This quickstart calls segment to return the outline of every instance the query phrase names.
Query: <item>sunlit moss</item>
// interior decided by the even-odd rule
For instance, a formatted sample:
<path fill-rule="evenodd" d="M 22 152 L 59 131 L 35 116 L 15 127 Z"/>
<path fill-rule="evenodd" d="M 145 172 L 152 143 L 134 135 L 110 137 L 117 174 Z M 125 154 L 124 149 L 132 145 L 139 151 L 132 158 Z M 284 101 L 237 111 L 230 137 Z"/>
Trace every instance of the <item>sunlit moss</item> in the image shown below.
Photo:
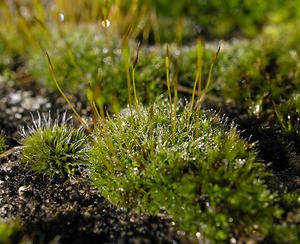
<path fill-rule="evenodd" d="M 169 110 L 166 105 L 154 105 L 154 109 L 150 108 L 143 108 L 141 116 L 132 117 L 126 112 L 98 126 L 95 132 L 95 143 L 92 147 L 89 167 L 93 181 L 103 196 L 116 205 L 126 208 L 153 214 L 167 213 L 176 221 L 179 227 L 192 233 L 200 232 L 214 240 L 228 240 L 233 235 L 263 236 L 269 233 L 274 222 L 281 215 L 281 211 L 276 204 L 276 194 L 270 192 L 264 182 L 267 172 L 264 167 L 256 158 L 256 153 L 253 145 L 241 138 L 236 128 L 225 119 L 212 112 L 191 112 L 186 108 L 180 108 L 177 112 L 176 133 L 172 134 L 172 124 Z"/>
<path fill-rule="evenodd" d="M 58 119 L 54 121 L 49 117 L 45 117 L 41 120 L 40 116 L 38 120 L 33 122 L 34 124 L 28 131 L 24 131 L 22 143 L 21 158 L 21 162 L 28 166 L 33 172 L 40 174 L 46 174 L 51 176 L 56 175 L 73 175 L 87 160 L 87 153 L 88 149 L 87 138 L 82 128 L 76 129 L 68 125 L 64 120 L 60 121 Z"/>

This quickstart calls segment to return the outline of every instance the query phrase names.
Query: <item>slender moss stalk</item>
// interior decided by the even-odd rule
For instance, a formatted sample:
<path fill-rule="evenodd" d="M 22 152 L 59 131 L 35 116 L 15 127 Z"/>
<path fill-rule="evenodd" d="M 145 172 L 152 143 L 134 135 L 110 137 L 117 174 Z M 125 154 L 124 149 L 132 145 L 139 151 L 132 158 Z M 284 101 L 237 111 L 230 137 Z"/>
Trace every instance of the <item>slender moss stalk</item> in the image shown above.
<path fill-rule="evenodd" d="M 177 117 L 176 113 L 178 100 L 178 72 L 179 71 L 175 70 L 174 79 L 174 96 L 173 117 L 172 132 L 173 138 L 173 142 L 175 142 L 176 130 L 176 115 Z"/>
<path fill-rule="evenodd" d="M 202 39 L 198 37 L 197 42 L 197 66 L 196 81 L 198 84 L 198 98 L 201 96 L 202 80 L 203 59 L 204 51 L 204 44 Z M 200 110 L 201 106 L 198 106 L 197 112 L 198 116 L 198 120 L 196 120 L 195 125 L 195 131 L 197 137 L 199 135 L 200 119 Z"/>
<path fill-rule="evenodd" d="M 133 60 L 132 67 L 132 80 L 134 96 L 136 107 L 138 114 L 139 118 L 141 116 L 140 111 L 138 98 L 137 94 L 135 78 L 135 71 L 138 60 L 139 52 L 141 44 L 141 42 L 139 42 L 137 47 L 135 55 Z"/>
<path fill-rule="evenodd" d="M 123 58 L 126 74 L 127 82 L 128 100 L 130 110 L 130 114 L 132 118 L 133 116 L 132 102 L 131 91 L 131 82 L 129 66 L 129 52 L 128 39 L 126 38 L 123 39 L 122 52 Z"/>
<path fill-rule="evenodd" d="M 171 94 L 170 79 L 170 74 L 169 76 L 170 70 L 170 62 L 168 46 L 167 45 L 166 50 L 165 62 L 166 76 L 166 81 L 168 90 L 168 94 L 170 106 L 170 111 L 172 115 L 172 98 Z"/>
<path fill-rule="evenodd" d="M 170 114 L 172 129 L 172 135 L 173 141 L 175 140 L 176 122 L 176 109 L 178 86 L 178 82 L 175 86 L 175 80 L 174 83 L 174 108 L 173 107 L 172 96 L 171 92 L 170 75 L 170 62 L 168 46 L 166 48 L 165 64 L 166 74 L 166 81 L 168 90 L 168 94 L 170 106 Z M 174 76 L 174 80 L 176 79 L 177 82 L 177 73 L 175 72 L 176 73 Z M 172 110 L 174 109 L 174 111 Z"/>
<path fill-rule="evenodd" d="M 154 105 L 152 104 L 149 109 L 149 131 L 150 145 L 151 151 L 153 151 L 153 147 L 154 143 L 153 137 L 154 121 Z"/>
<path fill-rule="evenodd" d="M 94 122 L 100 121 L 104 116 L 103 115 L 102 117 L 103 113 L 101 113 L 101 109 L 103 110 L 102 106 L 101 108 L 100 106 L 100 113 L 97 107 L 97 105 L 95 97 L 95 93 L 93 91 L 91 84 L 89 84 L 89 86 L 87 90 L 87 97 L 92 108 L 93 114 L 95 116 L 93 116 L 95 120 Z"/>
<path fill-rule="evenodd" d="M 201 95 L 202 96 L 199 96 L 198 100 L 198 104 L 197 105 L 199 110 L 201 106 L 201 104 L 203 101 L 207 93 L 209 87 L 211 83 L 212 76 L 212 72 L 215 64 L 217 60 L 219 53 L 221 49 L 221 45 L 219 45 L 219 46 L 216 53 L 215 54 L 215 55 L 212 60 L 211 63 L 209 70 L 207 81 L 204 89 Z"/>
<path fill-rule="evenodd" d="M 46 49 L 42 48 L 42 50 L 45 54 L 47 58 L 50 74 L 52 79 L 56 86 L 58 90 L 61 94 L 69 106 L 80 122 L 86 129 L 86 130 L 90 132 L 89 126 L 87 124 L 81 117 L 76 110 L 61 88 L 55 76 L 54 69 L 49 55 Z"/>
<path fill-rule="evenodd" d="M 196 79 L 198 83 L 198 98 L 200 97 L 201 93 L 201 88 L 202 74 L 203 64 L 204 46 L 203 39 L 199 38 L 197 40 L 197 73 L 196 75 L 197 79 Z"/>
<path fill-rule="evenodd" d="M 87 96 L 94 115 L 94 118 L 97 120 L 101 120 L 101 116 L 99 116 L 104 114 L 102 113 L 101 112 L 101 108 L 103 111 L 102 103 L 100 106 L 98 103 L 98 105 L 100 109 L 100 114 L 97 107 L 96 96 L 94 90 L 91 86 L 91 82 L 90 81 L 86 79 L 85 72 L 81 65 L 78 63 L 76 58 L 70 47 L 70 44 L 66 41 L 64 41 L 67 52 L 66 52 L 72 65 L 78 70 L 79 70 L 81 74 L 81 78 L 84 82 L 88 88 L 87 90 L 89 94 Z M 64 36 L 64 33 L 61 33 L 62 36 Z"/>
<path fill-rule="evenodd" d="M 196 71 L 196 75 L 193 86 L 192 96 L 191 100 L 190 107 L 187 120 L 187 126 L 188 126 L 190 118 L 194 105 L 194 104 L 196 93 L 197 85 L 198 87 L 198 98 L 200 97 L 201 91 L 202 70 L 203 62 L 203 53 L 204 49 L 203 42 L 200 38 L 198 38 L 197 43 L 197 62 Z M 197 125 L 196 127 L 196 132 L 197 130 Z"/>

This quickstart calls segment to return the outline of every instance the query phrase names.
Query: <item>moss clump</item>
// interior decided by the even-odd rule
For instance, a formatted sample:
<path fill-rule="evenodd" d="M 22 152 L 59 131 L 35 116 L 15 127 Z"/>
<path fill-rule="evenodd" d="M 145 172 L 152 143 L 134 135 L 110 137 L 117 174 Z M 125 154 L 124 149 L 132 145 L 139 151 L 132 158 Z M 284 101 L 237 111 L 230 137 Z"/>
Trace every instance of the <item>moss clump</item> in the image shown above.
<path fill-rule="evenodd" d="M 87 161 L 87 153 L 88 149 L 87 138 L 82 128 L 76 129 L 70 126 L 63 120 L 62 122 L 58 122 L 58 120 L 53 121 L 50 117 L 48 118 L 44 117 L 44 119 L 39 118 L 38 122 L 34 121 L 34 126 L 30 128 L 28 133 L 24 133 L 24 138 L 22 142 L 21 162 L 29 166 L 31 170 L 39 174 L 46 174 L 52 176 L 56 174 L 65 175 L 73 175 L 79 167 Z"/>
<path fill-rule="evenodd" d="M 300 197 L 298 193 L 285 193 L 280 196 L 280 204 L 284 210 L 280 223 L 275 225 L 269 236 L 266 238 L 267 242 L 272 243 L 299 243 L 300 235 L 299 222 L 300 224 Z"/>
<path fill-rule="evenodd" d="M 241 138 L 234 125 L 229 124 L 226 120 L 211 112 L 191 112 L 186 108 L 177 110 L 176 125 L 176 130 L 172 130 L 174 124 L 171 120 L 169 108 L 165 105 L 149 109 L 143 108 L 140 115 L 131 116 L 126 112 L 98 126 L 95 133 L 95 143 L 92 147 L 89 167 L 94 183 L 105 197 L 115 205 L 148 213 L 155 214 L 166 212 L 178 223 L 179 227 L 193 233 L 199 231 L 213 240 L 224 240 L 237 235 L 266 235 L 270 230 L 275 219 L 280 216 L 281 211 L 274 203 L 276 196 L 268 190 L 264 182 L 267 173 L 264 167 L 256 158 L 254 146 Z"/>

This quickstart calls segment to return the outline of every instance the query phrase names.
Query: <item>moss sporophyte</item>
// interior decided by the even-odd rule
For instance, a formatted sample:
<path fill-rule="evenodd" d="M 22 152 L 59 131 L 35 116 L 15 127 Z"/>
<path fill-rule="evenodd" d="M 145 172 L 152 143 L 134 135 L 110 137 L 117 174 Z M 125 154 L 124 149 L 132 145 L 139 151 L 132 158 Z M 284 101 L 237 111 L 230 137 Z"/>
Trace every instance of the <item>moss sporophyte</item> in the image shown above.
<path fill-rule="evenodd" d="M 89 168 L 93 182 L 98 188 L 102 195 L 115 205 L 140 212 L 154 214 L 167 213 L 176 221 L 179 227 L 192 233 L 199 231 L 213 240 L 224 240 L 235 233 L 250 235 L 266 235 L 270 230 L 275 219 L 280 218 L 281 210 L 276 204 L 276 194 L 271 193 L 263 180 L 268 174 L 264 166 L 257 160 L 254 145 L 241 138 L 235 126 L 226 119 L 211 111 L 190 112 L 188 107 L 177 106 L 175 134 L 171 121 L 172 116 L 168 102 L 163 102 L 149 107 L 140 107 L 140 117 L 135 110 L 132 118 L 128 110 L 124 111 L 96 127 L 94 133 L 95 139 L 90 152 Z M 187 117 L 191 121 L 187 124 Z"/>

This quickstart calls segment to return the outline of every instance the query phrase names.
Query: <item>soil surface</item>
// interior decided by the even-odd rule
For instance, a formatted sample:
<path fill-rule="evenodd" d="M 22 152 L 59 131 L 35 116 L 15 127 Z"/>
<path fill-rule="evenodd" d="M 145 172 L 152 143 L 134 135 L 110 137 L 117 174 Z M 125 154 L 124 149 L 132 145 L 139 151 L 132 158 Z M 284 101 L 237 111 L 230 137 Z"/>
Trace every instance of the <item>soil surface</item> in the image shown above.
<path fill-rule="evenodd" d="M 20 128 L 30 122 L 37 111 L 42 112 L 52 111 L 53 116 L 58 111 L 67 111 L 68 107 L 62 98 L 56 93 L 50 93 L 31 82 L 25 85 L 14 82 L 0 82 L 0 128 L 2 132 L 8 139 L 9 150 L 7 154 L 0 156 L 0 218 L 7 219 L 20 218 L 24 224 L 16 240 L 24 236 L 35 243 L 88 243 L 181 243 L 192 242 L 183 232 L 178 230 L 173 222 L 165 216 L 157 217 L 133 214 L 122 209 L 118 209 L 106 201 L 94 187 L 90 185 L 87 172 L 83 172 L 71 178 L 40 176 L 32 174 L 25 166 L 20 164 L 18 158 L 18 148 L 21 137 Z M 208 101 L 205 106 L 214 108 L 222 114 L 224 113 L 238 124 L 243 136 L 257 142 L 260 157 L 275 174 L 283 191 L 300 192 L 300 158 L 298 145 L 281 140 L 270 130 L 261 130 L 262 121 L 245 114 L 240 114 L 228 104 L 217 101 Z M 80 113 L 89 117 L 90 113 L 82 99 L 70 96 L 71 100 Z"/>
<path fill-rule="evenodd" d="M 140 215 L 136 215 L 114 207 L 103 199 L 97 190 L 88 183 L 88 177 L 84 173 L 73 178 L 62 178 L 56 177 L 51 179 L 46 176 L 37 176 L 32 174 L 23 166 L 19 164 L 17 155 L 11 155 L 7 160 L 1 160 L 0 171 L 0 217 L 5 218 L 18 217 L 23 221 L 24 225 L 22 232 L 31 240 L 35 243 L 47 243 L 51 241 L 62 243 L 150 243 L 159 242 L 174 243 L 178 242 L 178 238 L 174 224 L 169 219 Z"/>
<path fill-rule="evenodd" d="M 8 139 L 9 150 L 0 157 L 0 219 L 21 219 L 24 224 L 19 234 L 16 238 L 16 242 L 25 237 L 35 243 L 89 243 L 178 243 L 180 239 L 185 238 L 183 232 L 177 230 L 175 224 L 165 216 L 157 217 L 136 214 L 114 207 L 101 196 L 95 187 L 91 186 L 89 180 L 87 172 L 83 172 L 71 178 L 41 176 L 33 174 L 25 166 L 20 164 L 18 159 L 19 153 L 18 148 L 21 138 L 20 129 L 32 120 L 32 116 L 36 115 L 37 111 L 41 112 L 58 111 L 66 111 L 68 107 L 58 94 L 53 94 L 41 89 L 33 83 L 19 85 L 12 82 L 6 84 L 0 83 L 1 96 L 0 101 L 0 127 L 2 132 Z M 89 113 L 83 106 L 77 98 L 71 97 L 78 110 L 85 114 Z"/>

